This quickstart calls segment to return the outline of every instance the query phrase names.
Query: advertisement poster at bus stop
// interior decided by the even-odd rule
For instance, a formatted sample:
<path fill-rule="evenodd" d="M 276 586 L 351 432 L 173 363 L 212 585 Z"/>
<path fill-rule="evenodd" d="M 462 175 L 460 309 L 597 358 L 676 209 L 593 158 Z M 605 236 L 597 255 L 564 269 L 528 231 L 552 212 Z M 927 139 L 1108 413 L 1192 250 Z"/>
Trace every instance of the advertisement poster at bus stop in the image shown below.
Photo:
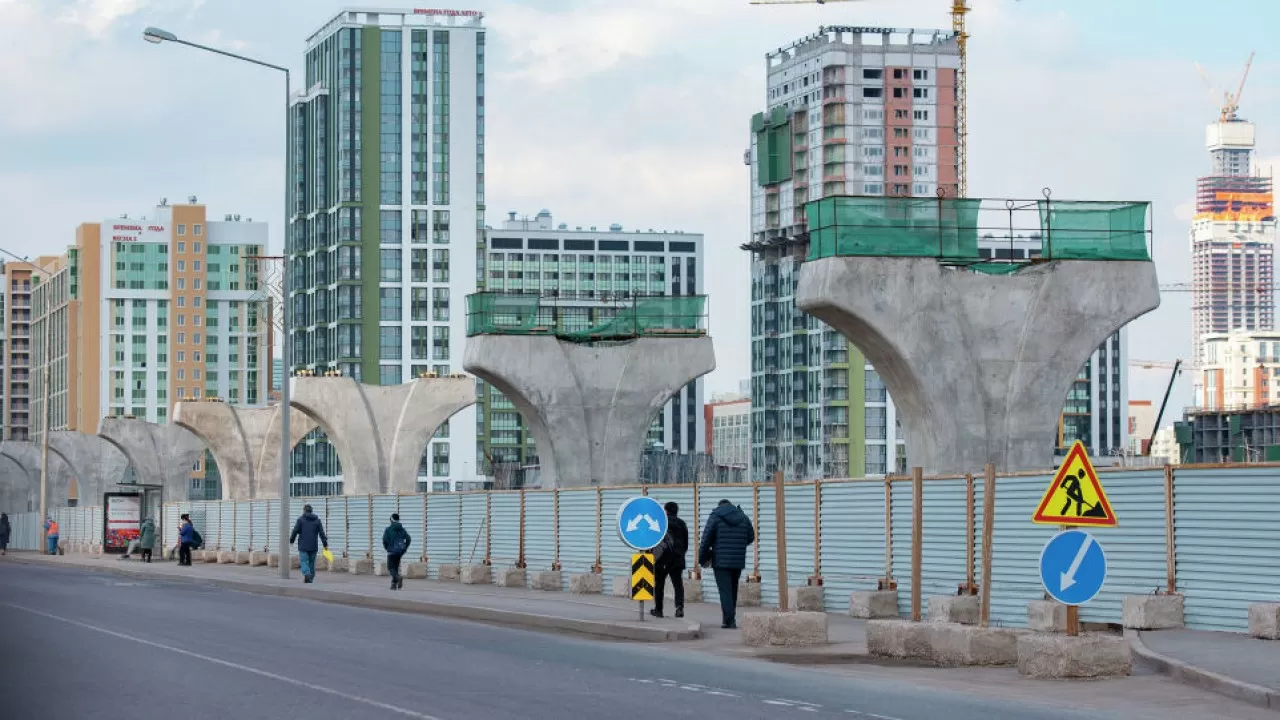
<path fill-rule="evenodd" d="M 137 538 L 140 533 L 142 506 L 142 496 L 131 494 L 110 494 L 106 495 L 106 506 L 104 550 L 108 552 L 115 551 L 122 551 L 127 548 L 129 541 Z"/>

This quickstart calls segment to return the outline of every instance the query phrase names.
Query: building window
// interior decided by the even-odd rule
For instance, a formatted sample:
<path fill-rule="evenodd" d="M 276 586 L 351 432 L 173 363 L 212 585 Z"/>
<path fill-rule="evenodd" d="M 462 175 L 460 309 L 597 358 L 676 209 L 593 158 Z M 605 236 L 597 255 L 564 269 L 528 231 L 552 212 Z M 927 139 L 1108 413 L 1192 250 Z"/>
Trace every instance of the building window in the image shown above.
<path fill-rule="evenodd" d="M 202 224 L 193 224 L 193 234 L 196 236 L 202 236 Z"/>
<path fill-rule="evenodd" d="M 380 288 L 380 320 L 398 322 L 401 320 L 402 305 L 402 292 L 400 288 Z"/>
<path fill-rule="evenodd" d="M 398 210 L 380 210 L 380 243 L 383 245 L 400 245 L 402 241 L 402 213 Z"/>
<path fill-rule="evenodd" d="M 401 366 L 397 365 L 379 365 L 380 378 L 380 385 L 397 385 L 403 383 Z"/>
<path fill-rule="evenodd" d="M 425 321 L 429 319 L 430 309 L 430 303 L 427 288 L 412 288 L 411 311 L 411 318 L 415 321 Z"/>
<path fill-rule="evenodd" d="M 432 288 L 433 300 L 433 309 L 432 320 L 440 322 L 448 322 L 450 319 L 450 292 L 448 288 Z"/>
<path fill-rule="evenodd" d="M 177 224 L 177 236 L 186 236 L 186 224 Z M 178 251 L 182 253 L 182 243 L 179 243 Z"/>
<path fill-rule="evenodd" d="M 433 212 L 432 235 L 432 242 L 439 244 L 448 244 L 450 240 L 450 212 L 447 210 L 437 210 Z"/>
<path fill-rule="evenodd" d="M 402 357 L 402 332 L 400 327 L 396 326 L 385 326 L 379 328 L 379 358 L 382 360 L 400 360 Z"/>
<path fill-rule="evenodd" d="M 432 358 L 435 360 L 444 360 L 446 361 L 450 359 L 449 337 L 449 327 L 436 326 L 432 328 Z"/>
<path fill-rule="evenodd" d="M 380 252 L 380 279 L 384 282 L 400 282 L 402 279 L 401 264 L 401 251 L 397 249 L 382 249 Z"/>
<path fill-rule="evenodd" d="M 429 360 L 430 350 L 429 334 L 430 328 L 423 326 L 415 326 L 411 328 L 411 356 L 413 360 Z"/>
<path fill-rule="evenodd" d="M 449 250 L 436 249 L 432 251 L 432 282 L 438 282 L 445 283 L 449 282 L 450 273 L 449 270 Z"/>
<path fill-rule="evenodd" d="M 415 249 L 411 251 L 411 280 L 414 282 L 428 282 L 429 278 L 429 254 L 427 250 L 423 249 Z"/>
<path fill-rule="evenodd" d="M 437 477 L 446 477 L 450 475 L 449 456 L 449 444 L 445 443 L 433 443 L 431 447 L 432 449 L 432 476 Z"/>

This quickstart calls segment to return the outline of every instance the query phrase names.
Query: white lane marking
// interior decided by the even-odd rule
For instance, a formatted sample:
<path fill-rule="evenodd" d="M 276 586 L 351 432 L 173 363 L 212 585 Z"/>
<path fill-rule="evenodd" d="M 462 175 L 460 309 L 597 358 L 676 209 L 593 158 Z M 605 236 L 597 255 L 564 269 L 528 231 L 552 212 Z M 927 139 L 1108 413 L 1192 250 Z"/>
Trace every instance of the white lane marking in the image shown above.
<path fill-rule="evenodd" d="M 859 718 L 866 718 L 870 720 L 901 720 L 900 718 L 859 711 L 849 709 L 851 710 L 845 710 L 846 713 L 851 714 Z"/>
<path fill-rule="evenodd" d="M 205 661 L 210 663 L 293 685 L 316 692 L 336 697 L 419 720 L 442 720 L 441 718 L 325 687 L 251 667 L 132 636 L 67 618 L 18 605 L 5 603 L 5 606 L 36 615 L 146 646 Z"/>

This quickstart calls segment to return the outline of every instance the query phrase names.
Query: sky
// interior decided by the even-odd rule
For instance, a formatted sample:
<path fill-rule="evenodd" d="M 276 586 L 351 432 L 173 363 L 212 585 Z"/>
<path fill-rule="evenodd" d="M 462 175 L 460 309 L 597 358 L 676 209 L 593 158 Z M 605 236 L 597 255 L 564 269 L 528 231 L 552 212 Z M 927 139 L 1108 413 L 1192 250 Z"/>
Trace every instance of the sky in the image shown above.
<path fill-rule="evenodd" d="M 544 208 L 569 225 L 697 231 L 706 235 L 707 285 L 718 367 L 708 380 L 708 392 L 734 391 L 749 374 L 749 256 L 738 248 L 748 235 L 749 170 L 741 161 L 752 113 L 765 109 L 764 54 L 830 24 L 948 29 L 950 0 L 871 0 L 810 5 L 756 6 L 741 0 L 419 0 L 419 5 L 484 11 L 487 32 L 487 222 L 497 225 L 510 209 L 529 216 Z M 291 67 L 299 77 L 306 38 L 347 4 L 318 0 L 0 0 L 0 228 L 0 247 L 21 256 L 64 253 L 78 223 L 149 212 L 162 197 L 175 203 L 195 194 L 214 216 L 232 213 L 271 222 L 272 245 L 279 248 L 284 150 L 281 77 L 276 73 L 179 46 L 144 43 L 141 29 L 156 25 L 189 39 Z M 1123 0 L 970 0 L 969 193 L 976 197 L 1037 197 L 1046 186 L 1060 199 L 1147 200 L 1153 202 L 1155 258 L 1162 284 L 1190 281 L 1188 231 L 1197 176 L 1208 171 L 1203 126 L 1214 118 L 1223 87 L 1235 89 L 1250 49 L 1258 49 L 1240 113 L 1257 124 L 1260 164 L 1280 167 L 1280 58 L 1268 56 L 1270 34 L 1280 25 L 1280 4 L 1266 0 Z M 1146 360 L 1191 359 L 1189 293 L 1164 293 L 1162 307 L 1130 325 L 1129 355 Z M 1161 399 L 1168 372 L 1131 370 L 1131 399 Z M 1171 413 L 1192 404 L 1188 372 L 1175 387 Z M 1219 89 L 1212 95 L 1196 63 Z"/>

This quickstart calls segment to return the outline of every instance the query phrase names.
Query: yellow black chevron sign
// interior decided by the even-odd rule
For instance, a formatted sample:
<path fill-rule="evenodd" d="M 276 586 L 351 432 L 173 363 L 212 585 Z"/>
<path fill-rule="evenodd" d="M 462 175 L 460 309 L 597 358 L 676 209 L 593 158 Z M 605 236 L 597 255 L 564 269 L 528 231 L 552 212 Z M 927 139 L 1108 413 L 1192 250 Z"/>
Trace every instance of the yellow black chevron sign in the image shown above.
<path fill-rule="evenodd" d="M 651 552 L 632 555 L 632 566 L 631 595 L 632 599 L 638 601 L 653 600 L 654 596 L 655 573 L 654 556 Z"/>

